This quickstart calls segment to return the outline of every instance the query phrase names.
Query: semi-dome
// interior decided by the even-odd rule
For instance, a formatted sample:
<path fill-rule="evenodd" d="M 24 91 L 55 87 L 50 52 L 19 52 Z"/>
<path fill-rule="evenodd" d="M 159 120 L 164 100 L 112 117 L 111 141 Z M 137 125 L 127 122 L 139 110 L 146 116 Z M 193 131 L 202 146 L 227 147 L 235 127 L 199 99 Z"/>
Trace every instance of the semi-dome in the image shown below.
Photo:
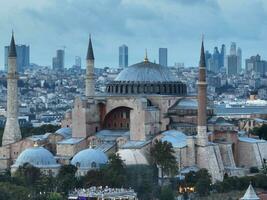
<path fill-rule="evenodd" d="M 117 153 L 121 158 L 126 165 L 147 165 L 149 164 L 146 158 L 142 152 L 138 149 L 120 149 Z"/>
<path fill-rule="evenodd" d="M 50 152 L 46 149 L 42 147 L 33 147 L 25 150 L 20 154 L 16 160 L 15 165 L 14 163 L 13 167 L 17 167 L 22 166 L 27 163 L 28 163 L 36 167 L 43 168 L 55 167 L 59 167 L 61 165 L 57 164 L 57 163 L 52 153 Z"/>
<path fill-rule="evenodd" d="M 115 81 L 124 81 L 145 82 L 173 82 L 178 81 L 176 77 L 172 74 L 168 67 L 165 67 L 158 64 L 152 63 L 148 61 L 144 61 L 130 66 L 122 70 L 119 74 L 115 79 Z"/>
<path fill-rule="evenodd" d="M 168 67 L 165 67 L 158 64 L 152 63 L 145 59 L 145 61 L 127 67 L 121 71 L 114 81 L 109 82 L 106 86 L 106 92 L 112 94 L 126 95 L 129 94 L 133 95 L 138 94 L 152 94 L 171 95 L 175 95 L 184 96 L 187 92 L 186 85 L 178 80 L 172 73 Z"/>
<path fill-rule="evenodd" d="M 98 168 L 102 165 L 106 164 L 108 162 L 108 158 L 105 153 L 100 150 L 90 148 L 81 151 L 76 154 L 71 161 L 71 164 L 79 168 L 89 169 Z"/>

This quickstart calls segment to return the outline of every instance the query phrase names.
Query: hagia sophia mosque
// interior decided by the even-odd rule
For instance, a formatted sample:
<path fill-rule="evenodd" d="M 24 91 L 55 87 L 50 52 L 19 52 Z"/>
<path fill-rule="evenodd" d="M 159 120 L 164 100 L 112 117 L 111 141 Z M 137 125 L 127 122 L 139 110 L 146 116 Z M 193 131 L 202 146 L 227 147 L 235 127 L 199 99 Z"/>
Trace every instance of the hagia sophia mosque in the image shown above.
<path fill-rule="evenodd" d="M 234 125 L 221 118 L 214 116 L 212 104 L 207 97 L 206 66 L 203 40 L 202 42 L 199 66 L 199 74 L 197 83 L 198 89 L 198 96 L 191 96 L 187 94 L 187 85 L 176 78 L 168 68 L 151 62 L 146 55 L 143 61 L 123 69 L 115 79 L 107 84 L 105 93 L 95 93 L 94 56 L 92 42 L 90 36 L 86 59 L 87 66 L 85 77 L 85 95 L 75 99 L 73 109 L 66 112 L 61 128 L 55 132 L 32 136 L 22 139 L 18 121 L 18 91 L 17 84 L 18 78 L 16 62 L 16 53 L 14 36 L 12 34 L 8 62 L 8 72 L 7 119 L 2 144 L 0 148 L 0 170 L 10 169 L 13 174 L 19 167 L 27 163 L 39 168 L 46 174 L 56 175 L 61 165 L 73 164 L 78 168 L 77 176 L 85 175 L 89 170 L 97 169 L 108 162 L 108 155 L 115 153 L 119 154 L 126 165 L 149 165 L 151 161 L 150 154 L 150 148 L 155 140 L 160 140 L 170 142 L 174 149 L 179 173 L 184 174 L 192 170 L 207 169 L 211 175 L 213 182 L 222 180 L 226 173 L 230 176 L 243 176 L 248 173 L 250 167 L 262 167 L 263 159 L 267 159 L 267 141 L 238 136 Z"/>

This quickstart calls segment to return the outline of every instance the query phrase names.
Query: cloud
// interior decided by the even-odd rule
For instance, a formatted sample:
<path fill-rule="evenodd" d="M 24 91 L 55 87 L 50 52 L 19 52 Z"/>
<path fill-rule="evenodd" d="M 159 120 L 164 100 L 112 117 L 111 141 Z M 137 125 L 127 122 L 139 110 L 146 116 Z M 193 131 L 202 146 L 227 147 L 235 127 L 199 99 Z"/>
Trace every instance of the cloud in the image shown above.
<path fill-rule="evenodd" d="M 97 66 L 117 66 L 118 56 L 118 46 L 125 42 L 129 47 L 130 63 L 139 62 L 143 57 L 144 49 L 148 48 L 152 60 L 157 59 L 158 47 L 169 47 L 169 63 L 171 64 L 177 61 L 184 62 L 188 65 L 197 65 L 199 55 L 199 45 L 201 34 L 205 33 L 208 47 L 212 48 L 222 42 L 228 44 L 233 40 L 237 41 L 239 45 L 250 49 L 243 51 L 248 54 L 255 52 L 264 52 L 263 41 L 266 41 L 267 25 L 266 18 L 267 3 L 263 0 L 242 0 L 237 1 L 227 0 L 107 0 L 26 0 L 22 1 L 18 0 L 6 1 L 0 0 L 0 22 L 1 26 L 0 35 L 0 45 L 3 46 L 9 43 L 11 29 L 14 28 L 17 42 L 31 44 L 31 61 L 42 64 L 51 65 L 51 58 L 55 55 L 55 50 L 63 45 L 67 47 L 66 54 L 68 66 L 72 64 L 76 55 L 85 57 L 89 33 L 92 33 Z"/>

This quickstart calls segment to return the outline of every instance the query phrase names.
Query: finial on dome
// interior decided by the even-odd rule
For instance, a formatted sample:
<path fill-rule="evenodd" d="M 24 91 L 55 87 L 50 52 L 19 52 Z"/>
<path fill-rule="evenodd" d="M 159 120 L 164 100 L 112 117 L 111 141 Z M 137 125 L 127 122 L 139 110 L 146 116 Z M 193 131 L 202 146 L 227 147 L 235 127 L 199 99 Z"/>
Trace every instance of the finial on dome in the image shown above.
<path fill-rule="evenodd" d="M 39 146 L 37 141 L 35 141 L 33 146 L 36 147 L 38 147 Z"/>
<path fill-rule="evenodd" d="M 147 49 L 145 49 L 145 55 L 144 62 L 148 62 L 147 51 Z"/>

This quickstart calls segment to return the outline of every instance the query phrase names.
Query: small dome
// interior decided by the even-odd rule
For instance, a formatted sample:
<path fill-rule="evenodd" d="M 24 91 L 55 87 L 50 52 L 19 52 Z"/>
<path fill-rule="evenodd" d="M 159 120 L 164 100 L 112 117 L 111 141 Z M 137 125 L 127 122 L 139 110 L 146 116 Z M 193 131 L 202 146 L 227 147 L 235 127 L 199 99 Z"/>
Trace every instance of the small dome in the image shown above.
<path fill-rule="evenodd" d="M 100 150 L 90 148 L 81 151 L 76 154 L 71 161 L 71 164 L 78 167 L 79 168 L 83 168 L 87 169 L 94 168 L 98 168 L 102 165 L 106 164 L 108 162 L 108 158 L 105 153 Z"/>
<path fill-rule="evenodd" d="M 169 68 L 147 61 L 145 61 L 130 66 L 122 70 L 119 74 L 115 79 L 115 81 L 125 81 L 144 82 L 173 82 L 177 81 L 176 77 L 172 74 Z"/>
<path fill-rule="evenodd" d="M 56 133 L 63 136 L 64 138 L 68 138 L 71 137 L 72 133 L 72 129 L 70 128 L 65 127 L 63 128 L 58 129 L 55 133 Z"/>
<path fill-rule="evenodd" d="M 28 163 L 36 167 L 42 168 L 51 167 L 58 167 L 61 165 L 57 164 L 57 163 L 52 153 L 46 149 L 42 147 L 33 147 L 25 150 L 18 156 L 14 165 L 15 167 L 22 166 L 26 163 Z"/>
<path fill-rule="evenodd" d="M 167 130 L 169 131 L 165 131 L 162 133 L 163 137 L 161 139 L 162 142 L 166 141 L 170 143 L 171 143 L 174 148 L 182 148 L 187 146 L 187 136 L 183 133 L 179 131 L 175 130 Z"/>
<path fill-rule="evenodd" d="M 121 149 L 116 153 L 119 154 L 121 158 L 127 166 L 128 165 L 147 165 L 149 164 L 146 158 L 140 150 L 136 149 Z"/>

